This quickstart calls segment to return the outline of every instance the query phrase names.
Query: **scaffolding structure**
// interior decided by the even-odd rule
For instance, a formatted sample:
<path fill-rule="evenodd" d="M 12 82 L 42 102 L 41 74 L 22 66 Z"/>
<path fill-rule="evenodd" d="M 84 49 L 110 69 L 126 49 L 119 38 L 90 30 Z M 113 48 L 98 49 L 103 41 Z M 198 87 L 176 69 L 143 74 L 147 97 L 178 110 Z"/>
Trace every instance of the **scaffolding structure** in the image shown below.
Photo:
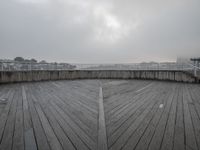
<path fill-rule="evenodd" d="M 197 76 L 197 71 L 200 70 L 200 58 L 193 58 L 189 59 L 193 62 L 194 71 L 194 75 Z"/>

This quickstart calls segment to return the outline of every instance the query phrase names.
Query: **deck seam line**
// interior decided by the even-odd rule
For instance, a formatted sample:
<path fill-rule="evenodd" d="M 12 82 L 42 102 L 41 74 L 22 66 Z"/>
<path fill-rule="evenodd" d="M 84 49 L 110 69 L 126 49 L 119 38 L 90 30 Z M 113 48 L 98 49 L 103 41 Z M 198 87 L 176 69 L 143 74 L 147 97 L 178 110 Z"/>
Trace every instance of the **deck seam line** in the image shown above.
<path fill-rule="evenodd" d="M 102 85 L 99 89 L 99 118 L 98 123 L 99 121 L 98 128 L 98 150 L 108 150 L 107 140 L 106 127 L 105 122 L 104 107 L 103 102 L 103 98 Z"/>

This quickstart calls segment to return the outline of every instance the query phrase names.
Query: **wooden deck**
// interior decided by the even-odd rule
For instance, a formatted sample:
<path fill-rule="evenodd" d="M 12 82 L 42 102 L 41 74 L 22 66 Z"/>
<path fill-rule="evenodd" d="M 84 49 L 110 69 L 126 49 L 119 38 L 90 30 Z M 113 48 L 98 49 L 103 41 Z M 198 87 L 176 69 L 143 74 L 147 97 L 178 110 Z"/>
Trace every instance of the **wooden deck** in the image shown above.
<path fill-rule="evenodd" d="M 73 81 L 57 81 L 11 84 L 0 85 L 0 150 L 76 150 L 97 150 L 95 149 L 124 150 L 182 150 L 200 150 L 200 84 L 189 84 L 170 82 L 139 80 L 75 80 Z"/>

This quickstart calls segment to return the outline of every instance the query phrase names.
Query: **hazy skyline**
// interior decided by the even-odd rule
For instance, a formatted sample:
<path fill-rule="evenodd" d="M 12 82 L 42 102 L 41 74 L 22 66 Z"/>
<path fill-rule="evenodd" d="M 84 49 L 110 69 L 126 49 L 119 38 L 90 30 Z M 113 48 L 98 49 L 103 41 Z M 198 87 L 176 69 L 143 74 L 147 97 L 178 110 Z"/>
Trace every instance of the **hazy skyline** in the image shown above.
<path fill-rule="evenodd" d="M 12 58 L 19 56 L 41 60 L 76 63 L 130 63 L 146 61 L 175 61 L 177 56 L 181 56 L 196 57 L 200 56 L 200 0 L 153 0 L 149 1 L 141 0 L 53 0 L 0 0 L 0 48 L 1 58 Z"/>

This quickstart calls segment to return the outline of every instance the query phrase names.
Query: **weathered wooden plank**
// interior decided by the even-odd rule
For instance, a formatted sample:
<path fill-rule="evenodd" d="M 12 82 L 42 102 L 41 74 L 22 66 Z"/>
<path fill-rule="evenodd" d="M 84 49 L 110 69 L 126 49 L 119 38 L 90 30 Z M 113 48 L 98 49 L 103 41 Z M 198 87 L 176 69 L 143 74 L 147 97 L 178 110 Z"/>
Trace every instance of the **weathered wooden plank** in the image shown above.
<path fill-rule="evenodd" d="M 127 141 L 125 145 L 124 145 L 122 149 L 126 150 L 130 150 L 128 149 L 133 150 L 131 149 L 135 148 L 141 137 L 144 133 L 149 124 L 153 117 L 155 112 L 157 112 L 159 104 L 159 102 L 157 102 L 153 107 L 152 109 L 144 119 L 141 123 L 139 127 L 137 129 L 131 136 Z"/>
<path fill-rule="evenodd" d="M 116 119 L 119 120 L 118 117 L 119 119 L 121 115 L 121 117 L 125 115 L 123 114 L 126 113 L 131 109 L 132 109 L 138 105 L 138 101 L 139 103 L 143 102 L 143 101 L 146 96 L 145 95 L 137 96 L 139 95 L 135 96 L 132 97 L 131 95 L 127 94 L 129 96 L 126 96 L 130 99 L 127 101 L 126 101 L 118 107 L 116 107 L 111 111 L 105 114 L 107 115 L 106 119 L 107 117 L 107 123 L 105 123 L 109 126 L 110 124 L 112 127 L 112 122 L 116 121 Z M 122 101 L 122 99 L 120 99 L 121 101 Z M 117 118 L 114 117 L 117 116 Z M 123 98 L 123 102 L 124 100 Z"/>
<path fill-rule="evenodd" d="M 166 105 L 162 105 L 164 106 L 159 108 L 161 109 L 165 109 L 164 110 L 158 125 L 157 126 L 156 130 L 153 137 L 152 138 L 148 149 L 151 150 L 160 150 L 161 148 L 161 146 L 165 130 L 165 129 L 169 115 L 169 113 L 171 109 L 172 103 L 173 105 L 174 95 L 177 91 L 178 90 L 174 88 L 174 85 L 171 85 L 171 89 L 169 90 L 170 94 L 165 100 L 166 102 L 167 100 Z"/>
<path fill-rule="evenodd" d="M 192 101 L 189 95 L 187 90 L 184 84 L 183 100 L 183 113 L 184 119 L 185 135 L 185 146 L 186 150 L 190 150 L 190 149 L 194 150 L 198 150 L 197 144 L 196 142 L 196 138 L 194 132 L 193 124 L 191 119 L 191 115 L 189 109 L 188 103 L 191 103 Z"/>
<path fill-rule="evenodd" d="M 11 149 L 16 150 L 24 150 L 24 135 L 23 120 L 23 108 L 22 103 L 23 103 L 22 99 L 22 95 L 21 90 L 17 91 L 19 92 L 19 95 L 17 99 L 17 109 L 15 123 L 15 128 L 13 140 L 13 148 Z M 19 87 L 21 88 L 20 85 Z"/>
<path fill-rule="evenodd" d="M 80 128 L 79 124 L 76 124 L 67 114 L 66 116 L 65 110 L 61 108 L 63 106 L 57 102 L 54 101 L 53 103 L 55 104 L 54 106 L 56 109 L 65 120 L 66 121 L 70 124 L 71 128 L 75 131 L 73 132 L 77 132 L 81 139 L 82 140 L 85 142 L 90 149 L 96 149 L 96 144 L 94 140 L 95 139 L 92 139 L 88 136 L 86 132 Z"/>
<path fill-rule="evenodd" d="M 26 83 L 10 85 L 0 85 L 0 97 L 9 99 L 0 109 L 0 150 L 22 149 L 27 150 L 73 149 L 89 150 L 98 149 L 98 131 L 101 136 L 105 131 L 98 130 L 98 119 L 99 81 L 95 80 L 78 80 L 74 81 L 59 81 L 36 83 Z M 107 141 L 107 144 L 110 149 L 122 149 L 126 150 L 133 149 L 159 149 L 163 150 L 190 149 L 200 149 L 200 104 L 199 95 L 200 85 L 150 81 L 139 81 L 105 80 L 102 89 L 106 94 L 102 102 L 104 109 L 104 114 L 106 125 L 106 138 L 101 138 L 102 141 Z M 179 88 L 174 90 L 175 85 Z M 153 85 L 148 87 L 148 83 Z M 160 107 L 157 107 L 161 104 L 164 104 Z M 103 147 L 104 143 L 99 145 Z"/>
<path fill-rule="evenodd" d="M 97 132 L 97 117 L 96 115 L 96 119 L 92 118 L 88 115 L 84 115 L 84 111 L 83 113 L 82 110 L 80 114 L 80 109 L 76 107 L 76 105 L 74 106 L 68 102 L 67 104 L 66 101 L 66 100 L 62 98 L 62 95 L 58 95 L 56 94 L 52 95 L 52 93 L 47 93 L 53 96 L 51 97 L 55 97 L 54 98 L 55 103 L 57 103 L 57 105 L 63 109 L 66 114 L 67 115 L 84 131 L 86 135 L 87 135 L 95 142 L 96 142 Z M 87 124 L 91 124 L 90 126 Z"/>
<path fill-rule="evenodd" d="M 120 136 L 115 143 L 112 144 L 110 148 L 112 150 L 116 150 L 121 149 L 126 142 L 132 134 L 138 127 L 139 125 L 145 117 L 149 112 L 153 106 L 154 103 L 153 103 L 148 106 L 140 116 L 138 116 L 134 123 L 123 133 L 124 134 Z"/>
<path fill-rule="evenodd" d="M 185 149 L 184 138 L 185 134 L 184 125 L 183 110 L 183 87 L 180 87 L 178 98 L 178 102 L 176 116 L 175 131 L 174 140 L 174 144 L 173 149 L 178 150 L 180 149 L 183 150 Z"/>
<path fill-rule="evenodd" d="M 132 125 L 137 119 L 145 110 L 146 109 L 150 106 L 152 105 L 153 98 L 156 98 L 153 95 L 151 97 L 147 96 L 145 100 L 146 100 L 146 103 L 144 100 L 144 104 L 142 101 L 138 104 L 138 106 L 134 108 L 127 114 L 126 113 L 123 120 L 123 117 L 120 124 L 115 123 L 112 127 L 111 125 L 110 127 L 113 131 L 113 133 L 108 136 L 108 142 L 110 147 L 114 142 L 116 142 L 117 139 L 126 131 L 128 127 Z M 108 128 L 107 130 L 109 131 Z M 112 128 L 113 126 L 113 129 Z"/>
<path fill-rule="evenodd" d="M 32 124 L 30 116 L 29 108 L 26 94 L 25 88 L 26 87 L 22 86 L 22 91 L 23 105 L 24 121 L 24 134 L 25 150 L 37 150 L 36 141 L 34 135 Z"/>
<path fill-rule="evenodd" d="M 138 102 L 140 103 L 147 97 L 144 95 L 149 95 L 146 93 L 149 93 L 154 92 L 152 91 L 156 89 L 148 89 L 147 91 L 145 90 L 139 93 L 140 94 L 133 92 L 130 94 L 125 94 L 127 95 L 126 97 L 121 99 L 121 97 L 118 98 L 121 102 L 117 104 L 118 103 L 116 102 L 112 104 L 109 104 L 105 103 L 105 105 L 115 105 L 115 104 L 119 105 L 115 107 L 110 111 L 106 113 L 106 119 L 107 123 L 106 121 L 107 126 L 109 126 L 109 123 L 112 127 L 112 122 L 117 121 L 115 120 L 121 117 L 114 117 L 119 115 L 124 116 L 123 113 L 125 113 L 129 111 L 130 109 L 134 109 L 138 104 Z"/>
<path fill-rule="evenodd" d="M 48 141 L 51 148 L 51 149 L 62 150 L 62 147 L 55 134 L 54 133 L 54 132 L 50 124 L 49 123 L 49 122 L 42 110 L 39 104 L 37 103 L 35 103 L 35 107 L 38 114 L 44 130 Z M 34 99 L 35 99 L 34 95 L 33 98 Z M 37 101 L 36 99 L 35 101 Z"/>
<path fill-rule="evenodd" d="M 104 97 L 105 99 L 105 103 L 108 104 L 112 103 L 117 101 L 119 97 L 123 97 L 136 91 L 139 89 L 140 89 L 150 83 L 146 81 L 139 82 L 137 81 L 130 81 L 125 84 L 121 85 L 114 85 L 110 84 L 112 85 L 107 84 L 103 85 L 103 92 L 105 93 Z"/>
<path fill-rule="evenodd" d="M 166 124 L 165 131 L 162 142 L 161 146 L 161 150 L 172 150 L 173 148 L 173 143 L 175 128 L 176 112 L 177 107 L 178 95 L 178 91 L 180 86 L 178 86 L 175 92 L 175 94 L 173 100 L 171 109 L 169 113 L 169 117 Z"/>
<path fill-rule="evenodd" d="M 85 132 L 83 135 L 83 133 L 79 128 L 83 128 L 84 126 L 84 124 L 82 124 L 82 126 L 80 121 L 78 122 L 76 121 L 78 121 L 77 119 L 77 115 L 81 115 L 82 114 L 77 114 L 76 117 L 73 118 L 73 116 L 76 111 L 79 112 L 79 110 L 72 110 L 72 108 L 68 107 L 68 105 L 65 105 L 63 102 L 64 100 L 59 99 L 63 97 L 58 97 L 60 98 L 53 96 L 54 97 L 57 99 L 51 100 L 57 105 L 63 110 L 61 111 L 62 110 L 58 110 L 62 112 L 64 111 L 65 112 L 64 117 L 65 118 L 67 117 L 68 118 L 68 122 L 73 123 L 73 127 L 72 127 L 76 133 L 77 132 L 79 132 L 79 134 L 82 132 L 81 137 L 85 134 L 87 135 L 89 133 Z M 87 143 L 91 145 L 93 145 L 93 141 L 91 141 L 92 140 L 94 140 L 92 139 L 91 138 L 90 142 L 88 141 Z M 82 138 L 84 142 L 85 141 L 89 140 L 87 137 L 84 137 Z M 96 134 L 97 130 L 97 129 L 94 131 L 90 129 L 87 130 L 91 132 L 95 132 L 96 135 L 97 133 Z M 72 122 L 76 122 L 79 123 L 77 125 Z M 75 131 L 77 130 L 73 128 L 76 128 L 79 130 L 77 131 Z M 47 93 L 51 95 L 53 93 Z M 95 140 L 96 140 L 95 138 L 94 141 Z M 67 110 L 66 108 L 67 107 Z M 70 111 L 71 110 L 71 113 Z"/>
<path fill-rule="evenodd" d="M 56 118 L 60 125 L 68 136 L 69 138 L 72 142 L 75 147 L 79 150 L 79 149 L 82 150 L 87 150 L 89 149 L 85 143 L 83 142 L 79 136 L 79 134 L 73 130 L 73 129 L 68 122 L 68 121 L 63 118 L 62 114 L 60 114 L 59 110 L 56 109 L 61 109 L 57 107 L 56 108 L 54 103 L 50 103 L 51 105 L 50 104 L 50 109 L 51 109 L 54 116 Z"/>
<path fill-rule="evenodd" d="M 106 127 L 105 122 L 104 109 L 103 98 L 102 87 L 100 87 L 99 94 L 99 118 L 98 133 L 98 150 L 107 150 L 108 148 L 107 142 Z"/>
<path fill-rule="evenodd" d="M 35 140 L 33 128 L 30 116 L 29 108 L 28 103 L 25 87 L 26 86 L 22 86 L 22 91 L 23 107 L 24 123 L 24 138 L 25 150 L 37 150 L 36 140 Z"/>
<path fill-rule="evenodd" d="M 116 122 L 113 122 L 113 124 L 107 127 L 108 134 L 109 140 L 108 138 L 109 145 L 113 143 L 135 120 L 146 108 L 147 106 L 151 104 L 152 100 L 154 100 L 156 95 L 152 90 L 152 93 L 144 94 L 144 96 L 139 99 L 138 99 L 137 103 L 129 104 L 130 108 L 128 109 L 126 109 L 124 110 L 128 112 L 122 115 L 120 120 Z M 153 90 L 156 91 L 156 89 Z M 118 116 L 117 117 L 118 119 Z M 110 133 L 112 134 L 109 134 Z"/>
<path fill-rule="evenodd" d="M 119 85 L 121 86 L 106 85 L 108 84 L 104 85 L 103 86 L 103 91 L 105 94 L 104 99 L 105 97 L 105 103 L 108 104 L 106 105 L 111 104 L 115 102 L 118 101 L 118 98 L 123 98 L 127 96 L 127 94 L 131 94 L 141 88 L 148 84 L 149 82 L 140 83 L 138 82 L 129 82 L 123 86 Z"/>
<path fill-rule="evenodd" d="M 141 115 L 136 115 L 137 117 L 135 121 L 130 125 L 126 131 L 124 131 L 124 132 L 113 145 L 111 145 L 110 149 L 121 149 L 123 146 L 131 136 L 135 130 L 137 130 L 138 127 L 143 120 L 146 116 L 151 111 L 153 107 L 156 103 L 159 100 L 154 100 L 152 97 L 152 100 L 150 104 L 149 103 L 147 108 L 143 110 Z"/>
<path fill-rule="evenodd" d="M 0 146 L 0 150 L 10 150 L 12 149 L 13 139 L 14 130 L 15 120 L 16 112 L 17 104 L 17 100 L 19 97 L 19 90 L 16 90 L 15 94 L 14 95 L 13 102 L 12 102 L 10 110 L 8 116 L 7 121 L 5 125 L 5 129 L 4 130 L 3 135 Z"/>
<path fill-rule="evenodd" d="M 192 85 L 191 91 L 191 95 L 193 103 L 194 103 L 195 109 L 200 119 L 200 106 L 199 93 L 198 86 L 197 88 L 195 84 L 193 87 Z"/>
<path fill-rule="evenodd" d="M 34 133 L 36 139 L 37 145 L 39 150 L 50 150 L 50 147 L 48 142 L 43 128 L 38 115 L 33 102 L 31 94 L 31 89 L 29 89 L 29 91 L 27 93 L 28 102 L 29 106 L 30 114 L 33 125 Z"/>
<path fill-rule="evenodd" d="M 95 113 L 96 112 L 97 114 L 98 105 L 98 101 L 96 99 L 99 97 L 97 96 L 93 96 L 93 92 L 88 91 L 86 92 L 81 89 L 84 89 L 82 88 L 87 89 L 87 84 L 86 87 L 81 87 L 83 88 L 77 87 L 79 85 L 75 84 L 70 84 L 70 86 L 68 85 L 69 83 L 65 85 L 64 84 L 63 88 L 59 89 L 60 90 L 55 92 L 61 92 L 63 96 L 64 95 L 72 99 L 76 97 L 76 101 L 82 104 L 82 108 L 84 106 L 85 108 L 90 110 Z M 98 92 L 99 91 L 96 91 L 96 95 Z M 92 88 L 94 87 L 90 87 L 88 88 Z M 51 87 L 50 85 L 49 87 Z"/>
<path fill-rule="evenodd" d="M 87 102 L 84 102 L 88 100 L 86 99 L 84 99 L 79 96 L 77 95 L 79 94 L 73 94 L 73 90 L 71 88 L 68 90 L 66 90 L 66 88 L 58 90 L 56 90 L 53 88 L 49 86 L 46 86 L 45 89 L 47 89 L 50 93 L 54 93 L 54 95 L 55 95 L 61 99 L 65 99 L 64 103 L 65 102 L 69 104 L 67 105 L 71 105 L 76 107 L 74 108 L 78 108 L 80 111 L 83 110 L 83 114 L 87 113 L 88 114 L 89 114 L 95 118 L 96 117 L 98 113 L 96 108 L 92 108 L 89 104 L 91 103 Z"/>
<path fill-rule="evenodd" d="M 134 92 L 141 88 L 144 86 L 138 85 L 137 87 L 133 88 L 130 87 L 130 90 L 129 87 L 124 88 L 126 89 L 124 93 L 119 93 L 122 91 L 120 91 L 113 96 L 108 98 L 104 97 L 105 101 L 105 112 L 109 114 L 110 111 L 113 111 L 113 109 L 117 109 L 123 105 L 125 105 L 129 103 L 130 101 L 130 97 L 134 98 L 133 99 L 138 97 L 142 95 L 143 93 L 149 91 L 147 90 L 152 90 L 150 89 L 146 89 L 142 91 L 138 92 Z M 115 87 L 110 87 L 111 89 L 114 88 L 115 90 Z M 144 87 L 146 85 L 145 83 Z M 106 90 L 107 89 L 103 90 L 106 91 Z M 120 100 L 124 99 L 123 100 L 123 101 Z M 128 90 L 129 92 L 126 91 Z"/>
<path fill-rule="evenodd" d="M 9 91 L 8 89 L 8 92 L 5 96 L 4 98 L 7 98 L 7 103 L 4 109 L 2 110 L 0 118 L 0 140 L 2 140 L 4 130 L 6 122 L 7 122 L 9 111 L 10 111 L 13 100 L 14 92 L 15 89 L 12 87 L 11 86 Z"/>
<path fill-rule="evenodd" d="M 0 86 L 0 117 L 2 113 L 2 112 L 6 106 L 8 102 L 8 96 L 7 96 L 10 90 L 11 89 L 9 89 L 5 86 Z"/>
<path fill-rule="evenodd" d="M 107 126 L 108 125 L 114 121 L 115 119 L 114 117 L 119 115 L 124 116 L 123 113 L 125 113 L 129 111 L 131 109 L 132 109 L 138 105 L 138 101 L 140 104 L 144 99 L 148 99 L 146 97 L 154 94 L 148 94 L 146 93 L 150 93 L 152 92 L 156 90 L 155 89 L 151 89 L 151 92 L 150 91 L 142 91 L 145 93 L 140 93 L 138 96 L 134 91 L 133 93 L 135 94 L 131 95 L 133 94 L 125 94 L 127 95 L 126 99 L 122 99 L 119 97 L 120 102 L 119 107 L 115 107 L 112 111 L 106 113 L 107 124 L 106 122 Z M 108 105 L 106 102 L 105 105 Z M 112 105 L 114 104 L 109 104 Z M 121 117 L 116 117 L 119 118 Z"/>
<path fill-rule="evenodd" d="M 148 147 L 152 139 L 153 135 L 154 135 L 159 122 L 164 111 L 164 109 L 160 108 L 162 109 L 159 109 L 157 113 L 154 116 L 147 128 L 137 145 L 136 148 L 136 150 L 143 150 L 148 149 Z M 160 90 L 157 95 L 161 98 L 159 98 L 160 102 L 161 103 L 159 104 L 164 106 L 168 104 L 170 102 L 165 100 L 167 99 L 165 98 L 169 97 L 170 93 L 170 91 L 169 93 L 170 87 L 166 85 L 165 84 L 165 88 L 164 90 Z M 166 92 L 167 91 L 169 92 Z"/>
<path fill-rule="evenodd" d="M 196 138 L 196 142 L 199 150 L 200 148 L 200 133 L 199 135 L 200 127 L 200 119 L 196 110 L 196 108 L 194 102 L 193 102 L 194 100 L 192 96 L 193 93 L 190 88 L 189 89 L 188 86 L 186 91 L 190 98 L 188 99 L 189 103 L 188 106 L 189 104 L 189 108 L 191 115 L 192 121 L 194 129 L 195 136 Z"/>
<path fill-rule="evenodd" d="M 66 150 L 75 150 L 75 148 L 72 143 L 67 136 L 64 131 L 59 124 L 55 118 L 49 107 L 49 100 L 52 98 L 47 96 L 49 95 L 43 93 L 39 93 L 35 91 L 34 94 L 35 95 L 37 99 L 39 99 L 38 103 L 40 104 L 48 119 L 50 124 L 56 135 L 59 140 L 60 144 L 61 144 L 63 149 Z"/>

